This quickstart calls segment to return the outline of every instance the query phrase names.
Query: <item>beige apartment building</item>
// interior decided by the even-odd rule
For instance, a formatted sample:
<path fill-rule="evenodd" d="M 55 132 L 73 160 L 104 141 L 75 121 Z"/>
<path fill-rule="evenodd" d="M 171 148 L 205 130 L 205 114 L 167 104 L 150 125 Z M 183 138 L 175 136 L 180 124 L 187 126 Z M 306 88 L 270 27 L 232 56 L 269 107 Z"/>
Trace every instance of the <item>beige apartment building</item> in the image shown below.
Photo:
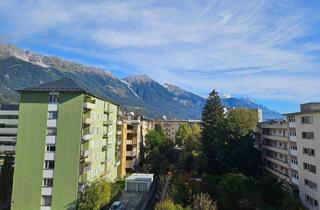
<path fill-rule="evenodd" d="M 117 132 L 118 136 L 118 140 L 121 141 L 120 148 L 121 152 L 120 153 L 120 164 L 118 168 L 118 173 L 119 177 L 123 177 L 125 174 L 135 172 L 140 163 L 144 158 L 144 150 L 146 138 L 146 134 L 147 134 L 149 130 L 154 129 L 154 125 L 153 121 L 142 116 L 136 116 L 131 112 L 125 113 L 119 117 L 118 124 L 118 130 Z"/>
<path fill-rule="evenodd" d="M 194 125 L 201 125 L 201 120 L 169 120 L 164 119 L 160 120 L 157 120 L 155 123 L 161 126 L 164 132 L 167 136 L 170 139 L 174 141 L 175 141 L 175 137 L 176 133 L 181 125 L 184 124 L 191 126 Z"/>
<path fill-rule="evenodd" d="M 311 210 L 319 209 L 320 195 L 318 186 L 320 186 L 320 103 L 308 103 L 300 105 L 300 112 L 286 114 L 289 124 L 288 128 L 289 130 L 289 140 L 291 147 L 291 158 L 292 156 L 291 166 L 292 170 L 291 177 L 292 182 L 298 186 L 299 190 L 299 196 L 305 207 Z"/>
<path fill-rule="evenodd" d="M 263 122 L 259 123 L 259 129 L 261 145 L 263 163 L 265 170 L 269 171 L 280 179 L 285 181 L 289 184 L 291 183 L 290 176 L 290 153 L 288 137 L 288 123 L 285 121 L 271 121 L 269 122 Z"/>

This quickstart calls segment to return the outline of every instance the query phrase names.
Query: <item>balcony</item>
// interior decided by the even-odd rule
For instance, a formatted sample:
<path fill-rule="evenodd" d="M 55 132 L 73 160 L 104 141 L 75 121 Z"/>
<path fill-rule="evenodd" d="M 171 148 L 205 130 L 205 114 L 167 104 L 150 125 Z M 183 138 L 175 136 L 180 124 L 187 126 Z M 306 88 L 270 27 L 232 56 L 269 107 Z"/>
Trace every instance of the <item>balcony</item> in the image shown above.
<path fill-rule="evenodd" d="M 135 149 L 131 151 L 126 151 L 126 156 L 131 157 L 136 157 L 136 153 L 137 153 L 136 149 Z"/>
<path fill-rule="evenodd" d="M 55 144 L 56 140 L 56 136 L 46 136 L 46 144 Z"/>
<path fill-rule="evenodd" d="M 126 141 L 127 145 L 137 145 L 137 140 L 128 140 Z"/>
<path fill-rule="evenodd" d="M 86 158 L 93 153 L 89 150 L 84 150 L 82 151 L 81 152 L 81 156 L 82 158 Z"/>
<path fill-rule="evenodd" d="M 55 156 L 55 152 L 45 152 L 45 160 L 54 160 Z"/>
<path fill-rule="evenodd" d="M 0 145 L 0 151 L 11 152 L 15 152 L 16 146 L 12 145 Z"/>
<path fill-rule="evenodd" d="M 48 105 L 48 111 L 58 111 L 58 104 L 51 103 L 49 104 Z"/>
<path fill-rule="evenodd" d="M 85 108 L 83 109 L 87 109 L 91 110 L 95 108 L 95 104 L 89 102 L 85 102 L 83 106 Z"/>
<path fill-rule="evenodd" d="M 136 134 L 136 131 L 131 129 L 129 130 L 127 130 L 127 134 Z"/>
<path fill-rule="evenodd" d="M 42 190 L 42 195 L 52 195 L 52 189 L 54 188 L 50 187 L 43 187 Z"/>
<path fill-rule="evenodd" d="M 120 131 L 119 129 L 116 134 L 116 135 L 120 136 L 122 133 L 121 129 Z"/>
<path fill-rule="evenodd" d="M 293 184 L 294 183 L 295 185 L 299 185 L 299 180 L 294 177 L 291 178 Z"/>
<path fill-rule="evenodd" d="M 127 160 L 126 163 L 126 168 L 134 168 L 134 162 L 131 160 Z"/>
<path fill-rule="evenodd" d="M 295 142 L 297 142 L 297 137 L 295 136 L 289 136 L 289 140 Z"/>
<path fill-rule="evenodd" d="M 47 127 L 57 127 L 57 120 L 55 119 L 48 119 L 47 122 Z"/>
<path fill-rule="evenodd" d="M 295 150 L 291 149 L 290 152 L 291 155 L 296 156 L 297 156 L 297 150 Z"/>
<path fill-rule="evenodd" d="M 84 118 L 83 123 L 86 125 L 90 125 L 92 122 L 91 118 Z"/>
<path fill-rule="evenodd" d="M 82 138 L 84 141 L 87 141 L 93 138 L 93 135 L 90 133 L 85 133 Z"/>
<path fill-rule="evenodd" d="M 296 127 L 296 123 L 294 122 L 289 122 L 289 127 L 291 128 L 295 128 Z"/>
<path fill-rule="evenodd" d="M 270 150 L 275 152 L 284 154 L 288 154 L 288 150 L 287 149 L 282 147 L 283 148 L 279 147 L 272 146 L 266 145 L 262 145 L 263 148 Z"/>
<path fill-rule="evenodd" d="M 85 162 L 81 164 L 80 169 L 80 174 L 82 174 L 86 173 L 91 170 L 91 163 L 89 162 Z"/>
<path fill-rule="evenodd" d="M 103 123 L 105 125 L 109 125 L 109 126 L 113 124 L 113 121 L 111 120 L 104 120 Z"/>
<path fill-rule="evenodd" d="M 0 128 L 0 133 L 3 134 L 17 134 L 17 128 Z"/>
<path fill-rule="evenodd" d="M 291 163 L 291 168 L 297 171 L 298 171 L 298 165 L 297 164 Z"/>
<path fill-rule="evenodd" d="M 118 120 L 117 123 L 117 125 L 122 125 L 124 123 L 120 120 Z"/>

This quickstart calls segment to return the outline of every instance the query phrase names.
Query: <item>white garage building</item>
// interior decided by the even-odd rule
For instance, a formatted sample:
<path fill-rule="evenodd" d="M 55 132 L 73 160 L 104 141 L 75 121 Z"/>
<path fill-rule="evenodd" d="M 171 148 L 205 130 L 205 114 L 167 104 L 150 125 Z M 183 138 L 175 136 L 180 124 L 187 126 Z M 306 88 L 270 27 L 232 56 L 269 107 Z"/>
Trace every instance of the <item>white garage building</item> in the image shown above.
<path fill-rule="evenodd" d="M 153 182 L 153 174 L 146 174 L 138 173 L 134 173 L 125 179 L 125 190 L 131 192 L 148 192 Z"/>

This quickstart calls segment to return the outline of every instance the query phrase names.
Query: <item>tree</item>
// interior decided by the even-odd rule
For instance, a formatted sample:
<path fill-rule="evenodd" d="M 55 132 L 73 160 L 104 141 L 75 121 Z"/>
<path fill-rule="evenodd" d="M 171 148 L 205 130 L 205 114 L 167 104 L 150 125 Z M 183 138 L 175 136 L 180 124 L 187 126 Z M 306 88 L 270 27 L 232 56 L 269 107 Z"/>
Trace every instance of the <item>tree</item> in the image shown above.
<path fill-rule="evenodd" d="M 168 199 L 160 202 L 155 206 L 155 210 L 187 210 L 181 206 L 182 205 L 176 204 L 172 201 Z"/>
<path fill-rule="evenodd" d="M 172 192 L 173 194 L 174 188 L 172 183 L 171 176 L 169 175 L 163 175 L 159 177 L 158 195 L 160 201 L 163 201 L 168 199 L 172 197 Z"/>
<path fill-rule="evenodd" d="M 212 201 L 212 200 L 208 194 L 204 193 L 199 193 L 201 194 L 195 194 L 197 195 L 193 196 L 192 209 L 195 210 L 216 210 L 218 209 L 216 203 L 217 202 Z"/>
<path fill-rule="evenodd" d="M 217 148 L 221 147 L 223 146 L 224 136 L 225 121 L 224 108 L 221 103 L 220 98 L 217 91 L 213 90 L 210 94 L 207 100 L 202 113 L 202 149 L 208 161 L 208 171 L 211 173 L 222 173 L 221 166 L 221 162 L 217 153 Z"/>
<path fill-rule="evenodd" d="M 235 138 L 241 138 L 248 135 L 252 134 L 253 129 L 257 126 L 258 118 L 257 114 L 251 110 L 246 109 L 242 108 L 235 108 L 237 109 L 232 109 L 228 111 L 227 118 L 228 122 L 230 131 Z"/>
<path fill-rule="evenodd" d="M 1 205 L 4 206 L 6 208 L 10 208 L 11 198 L 12 187 L 13 177 L 14 168 L 13 167 L 14 162 L 14 158 L 12 155 L 7 155 L 4 159 L 4 161 L 3 165 L 1 169 L 0 178 L 0 207 Z"/>
<path fill-rule="evenodd" d="M 242 174 L 226 174 L 228 175 L 224 175 L 218 185 L 218 188 L 219 200 L 222 208 L 227 210 L 232 209 L 242 209 L 243 205 L 242 207 L 243 201 L 247 201 L 247 196 L 248 188 L 247 186 L 250 180 L 250 179 Z"/>
<path fill-rule="evenodd" d="M 80 198 L 79 205 L 79 209 L 82 210 L 98 210 L 109 203 L 111 199 L 111 193 L 112 195 L 111 189 L 111 185 L 105 180 L 98 180 L 86 186 Z"/>
<path fill-rule="evenodd" d="M 228 110 L 228 112 L 224 113 L 218 93 L 213 90 L 210 94 L 203 111 L 203 116 L 202 145 L 203 151 L 207 159 L 208 172 L 212 174 L 218 174 L 236 172 L 240 172 L 247 175 L 253 176 L 257 176 L 261 174 L 261 159 L 260 153 L 254 146 L 254 141 L 252 133 L 257 121 L 257 117 L 254 112 L 244 109 L 238 109 Z"/>
<path fill-rule="evenodd" d="M 178 157 L 178 153 L 175 149 L 175 145 L 173 141 L 169 140 L 162 130 L 160 129 L 162 128 L 158 128 L 148 132 L 146 136 L 146 156 L 145 165 L 144 169 L 148 172 L 151 172 L 157 174 L 167 174 L 167 172 L 173 170 L 173 164 L 177 161 Z"/>

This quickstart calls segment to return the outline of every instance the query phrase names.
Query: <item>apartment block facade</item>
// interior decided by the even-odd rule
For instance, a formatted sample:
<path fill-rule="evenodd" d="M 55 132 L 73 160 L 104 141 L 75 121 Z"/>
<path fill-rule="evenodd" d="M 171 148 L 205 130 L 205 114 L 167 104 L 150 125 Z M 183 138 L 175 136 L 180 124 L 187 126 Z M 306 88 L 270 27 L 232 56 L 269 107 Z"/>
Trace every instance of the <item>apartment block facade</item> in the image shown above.
<path fill-rule="evenodd" d="M 176 133 L 181 125 L 184 124 L 191 126 L 196 125 L 201 125 L 201 120 L 169 120 L 164 119 L 160 120 L 157 120 L 155 123 L 161 126 L 164 132 L 167 136 L 167 137 L 173 141 L 175 141 L 175 137 Z"/>
<path fill-rule="evenodd" d="M 280 179 L 285 181 L 289 184 L 291 183 L 290 174 L 290 153 L 288 137 L 288 123 L 285 121 L 272 121 L 268 122 L 263 122 L 259 123 L 259 129 L 261 145 L 262 155 L 263 164 L 265 169 L 276 176 Z"/>
<path fill-rule="evenodd" d="M 11 206 L 13 210 L 33 210 L 37 209 L 44 210 L 52 210 L 75 209 L 77 205 L 78 196 L 86 183 L 102 178 L 113 180 L 117 177 L 117 168 L 118 162 L 116 154 L 117 144 L 116 139 L 117 105 L 89 91 L 74 81 L 68 78 L 58 80 L 37 86 L 20 90 L 20 100 L 15 169 L 13 184 L 12 202 Z"/>
<path fill-rule="evenodd" d="M 0 104 L 0 169 L 3 164 L 4 159 L 6 155 L 15 155 L 15 151 L 17 138 L 17 128 L 18 124 L 19 106 L 16 104 Z"/>
<path fill-rule="evenodd" d="M 118 121 L 118 133 L 120 137 L 121 141 L 121 158 L 120 165 L 118 171 L 119 177 L 123 177 L 128 173 L 132 173 L 136 170 L 138 166 L 144 159 L 144 151 L 145 147 L 146 135 L 148 131 L 154 129 L 154 123 L 153 121 L 142 116 L 134 116 L 134 113 L 126 113 L 122 115 L 121 120 Z"/>
<path fill-rule="evenodd" d="M 319 209 L 320 195 L 320 124 L 320 103 L 308 103 L 306 104 L 301 104 L 300 108 L 300 112 L 294 113 L 286 114 L 288 122 L 289 140 L 291 145 L 291 156 L 294 161 L 291 161 L 291 165 L 292 173 L 291 178 L 293 183 L 297 185 L 299 189 L 299 197 L 305 207 L 311 210 Z"/>

